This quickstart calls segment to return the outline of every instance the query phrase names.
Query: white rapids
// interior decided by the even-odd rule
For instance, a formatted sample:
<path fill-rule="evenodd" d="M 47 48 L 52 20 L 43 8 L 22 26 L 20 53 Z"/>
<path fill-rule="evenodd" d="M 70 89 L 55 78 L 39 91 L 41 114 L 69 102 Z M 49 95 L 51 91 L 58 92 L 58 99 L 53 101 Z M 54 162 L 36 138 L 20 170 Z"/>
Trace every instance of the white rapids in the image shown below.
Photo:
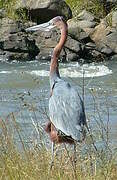
<path fill-rule="evenodd" d="M 88 65 L 90 64 L 85 64 L 82 66 L 78 66 L 76 63 L 76 67 L 74 64 L 69 65 L 66 69 L 66 67 L 64 68 L 62 67 L 58 70 L 60 70 L 60 73 L 62 77 L 70 77 L 72 78 L 83 77 L 83 73 L 84 75 L 84 77 L 98 77 L 107 75 L 112 74 L 112 70 L 110 69 L 105 65 L 96 65 L 92 63 L 93 64 Z M 49 70 L 33 70 L 29 72 L 29 73 L 33 75 L 46 77 L 49 76 Z"/>

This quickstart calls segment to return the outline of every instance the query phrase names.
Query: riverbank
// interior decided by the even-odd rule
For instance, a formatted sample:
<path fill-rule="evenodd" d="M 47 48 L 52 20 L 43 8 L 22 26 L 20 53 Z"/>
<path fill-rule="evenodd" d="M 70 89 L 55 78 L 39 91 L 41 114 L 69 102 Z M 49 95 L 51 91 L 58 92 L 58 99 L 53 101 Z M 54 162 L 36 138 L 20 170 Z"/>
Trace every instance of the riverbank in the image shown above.
<path fill-rule="evenodd" d="M 116 1 L 113 7 L 104 17 L 99 19 L 95 13 L 94 14 L 90 12 L 86 9 L 80 11 L 77 15 L 72 17 L 72 13 L 75 15 L 76 9 L 71 10 L 68 4 L 64 1 L 53 0 L 53 1 L 48 0 L 46 1 L 38 0 L 36 4 L 32 1 L 22 2 L 11 0 L 11 4 L 8 5 L 6 14 L 6 8 L 1 6 L 0 13 L 0 25 L 1 29 L 0 34 L 0 57 L 6 61 L 11 61 L 16 60 L 20 61 L 41 60 L 51 60 L 51 54 L 60 37 L 60 30 L 55 29 L 51 32 L 44 32 L 26 33 L 25 30 L 28 27 L 38 24 L 43 23 L 58 15 L 63 16 L 68 22 L 68 37 L 64 48 L 60 56 L 60 61 L 65 62 L 77 61 L 80 62 L 93 62 L 93 61 L 97 62 L 105 60 L 117 59 L 117 18 Z M 13 6 L 10 10 L 8 9 Z M 101 5 L 99 3 L 98 7 Z"/>

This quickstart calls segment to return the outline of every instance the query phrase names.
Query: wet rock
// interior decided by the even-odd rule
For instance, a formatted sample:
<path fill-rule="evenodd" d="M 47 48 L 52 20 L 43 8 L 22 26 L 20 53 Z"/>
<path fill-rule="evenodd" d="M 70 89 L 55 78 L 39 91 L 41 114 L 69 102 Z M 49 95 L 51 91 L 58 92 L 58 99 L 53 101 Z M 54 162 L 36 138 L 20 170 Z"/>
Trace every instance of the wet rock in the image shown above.
<path fill-rule="evenodd" d="M 51 59 L 52 52 L 52 48 L 41 48 L 40 52 L 36 57 L 37 60 L 42 59 L 40 60 L 45 60 L 50 61 Z"/>
<path fill-rule="evenodd" d="M 71 50 L 66 49 L 66 61 L 68 62 L 75 61 L 79 61 L 79 54 L 77 54 L 73 52 L 69 51 Z"/>
<path fill-rule="evenodd" d="M 18 61 L 28 61 L 33 59 L 34 58 L 30 57 L 29 53 L 23 53 L 25 52 L 18 53 L 20 52 L 14 52 L 6 51 L 5 56 L 4 57 L 9 61 L 17 60 Z"/>
<path fill-rule="evenodd" d="M 110 60 L 115 61 L 116 60 L 117 62 L 117 54 L 115 55 L 113 55 L 110 59 Z"/>
<path fill-rule="evenodd" d="M 29 16 L 31 20 L 37 22 L 37 23 L 41 23 L 46 22 L 56 16 L 61 15 L 59 16 L 63 16 L 67 19 L 68 19 L 72 17 L 72 13 L 71 10 L 68 5 L 67 5 L 65 1 L 61 0 L 36 0 L 38 1 L 33 0 L 29 0 L 27 1 L 21 0 L 20 3 L 17 4 L 16 7 L 17 10 L 21 8 L 26 9 L 28 12 Z"/>

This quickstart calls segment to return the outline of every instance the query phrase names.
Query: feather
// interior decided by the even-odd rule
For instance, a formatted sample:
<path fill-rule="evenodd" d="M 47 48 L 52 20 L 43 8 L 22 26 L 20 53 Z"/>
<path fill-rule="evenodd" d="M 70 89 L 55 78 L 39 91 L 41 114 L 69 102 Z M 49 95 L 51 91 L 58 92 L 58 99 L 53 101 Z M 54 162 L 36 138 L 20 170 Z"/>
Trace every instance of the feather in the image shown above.
<path fill-rule="evenodd" d="M 73 87 L 68 83 L 61 79 L 55 84 L 52 95 L 49 101 L 49 107 L 50 119 L 58 131 L 62 131 L 65 135 L 70 136 L 75 140 L 78 141 L 82 141 L 83 137 L 83 132 L 82 134 L 83 127 L 86 123 L 86 119 L 85 116 L 83 103 L 76 89 Z"/>

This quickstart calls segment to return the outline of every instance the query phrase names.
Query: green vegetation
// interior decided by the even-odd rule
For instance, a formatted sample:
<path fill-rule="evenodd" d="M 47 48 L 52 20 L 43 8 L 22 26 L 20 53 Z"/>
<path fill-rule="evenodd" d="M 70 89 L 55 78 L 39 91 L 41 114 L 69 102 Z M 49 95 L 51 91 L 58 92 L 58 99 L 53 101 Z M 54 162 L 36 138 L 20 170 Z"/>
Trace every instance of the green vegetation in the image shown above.
<path fill-rule="evenodd" d="M 74 18 L 75 17 L 77 17 L 80 12 L 84 9 L 85 9 L 90 12 L 94 14 L 95 15 L 97 19 L 104 18 L 108 13 L 106 7 L 106 2 L 105 0 L 103 4 L 98 1 L 100 0 L 89 0 L 91 1 L 87 0 L 76 0 L 78 1 L 74 0 L 66 0 L 66 1 L 70 6 L 72 10 Z M 115 7 L 116 5 L 112 7 L 111 6 L 110 4 L 110 9 L 116 8 Z"/>
<path fill-rule="evenodd" d="M 26 9 L 21 8 L 17 10 L 16 10 L 15 6 L 16 8 L 17 3 L 21 2 L 19 1 L 21 0 L 0 0 L 0 8 L 1 8 L 5 9 L 6 13 L 6 16 L 12 19 L 21 20 L 25 21 L 27 18 L 27 13 Z"/>

